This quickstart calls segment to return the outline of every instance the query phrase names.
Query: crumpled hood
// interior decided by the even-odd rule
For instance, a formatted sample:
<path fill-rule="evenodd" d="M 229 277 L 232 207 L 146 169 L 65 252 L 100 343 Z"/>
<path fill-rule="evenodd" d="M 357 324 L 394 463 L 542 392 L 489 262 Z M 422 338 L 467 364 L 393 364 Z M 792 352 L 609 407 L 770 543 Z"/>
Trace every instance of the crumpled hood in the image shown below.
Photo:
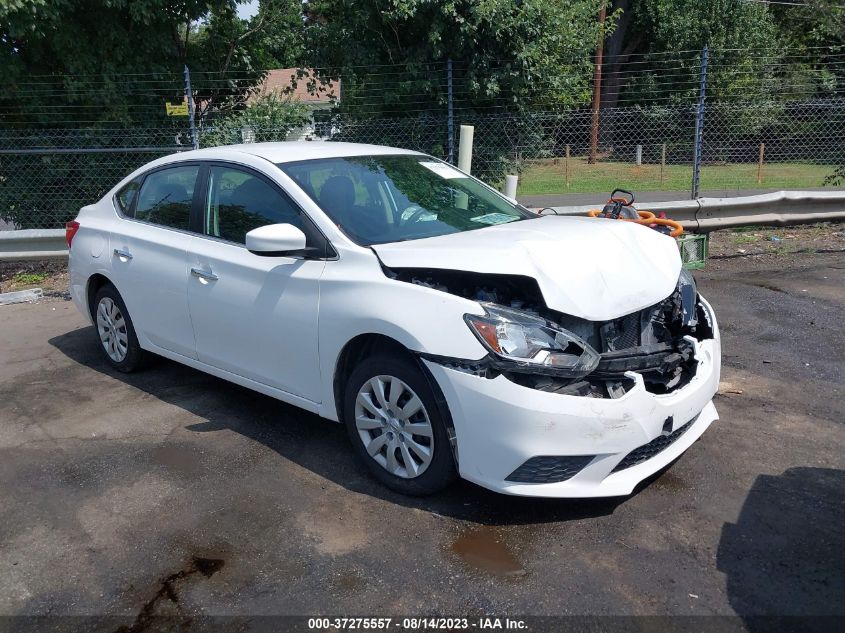
<path fill-rule="evenodd" d="M 676 286 L 681 268 L 679 252 L 674 240 L 646 227 L 628 222 L 576 217 L 548 216 L 540 218 L 498 225 L 471 231 L 430 238 L 372 246 L 384 265 L 393 268 L 426 268 L 527 276 L 536 279 L 548 307 L 566 314 L 594 321 L 610 320 L 650 306 L 670 295 Z"/>

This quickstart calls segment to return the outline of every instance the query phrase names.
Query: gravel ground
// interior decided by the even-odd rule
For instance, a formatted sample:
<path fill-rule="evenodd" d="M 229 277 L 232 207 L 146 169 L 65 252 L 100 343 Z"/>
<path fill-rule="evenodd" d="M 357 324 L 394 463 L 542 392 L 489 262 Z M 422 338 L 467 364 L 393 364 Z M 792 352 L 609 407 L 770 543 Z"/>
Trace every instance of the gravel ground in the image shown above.
<path fill-rule="evenodd" d="M 798 253 L 837 252 L 845 251 L 845 223 L 834 223 L 826 222 L 814 225 L 779 228 L 763 227 L 747 227 L 740 229 L 718 231 L 711 233 L 708 246 L 710 257 L 721 258 L 733 257 L 738 258 L 746 257 L 767 262 L 772 261 L 779 256 Z"/>
<path fill-rule="evenodd" d="M 756 616 L 836 616 L 834 620 L 802 620 L 800 625 L 832 630 L 845 619 L 845 330 L 845 254 L 800 252 L 714 259 L 697 276 L 701 291 L 713 302 L 723 330 L 723 385 L 715 403 L 722 417 L 688 452 L 629 497 L 589 501 L 508 498 L 463 482 L 428 500 L 400 497 L 380 487 L 354 462 L 341 426 L 166 360 L 141 374 L 117 375 L 101 360 L 92 329 L 68 301 L 0 306 L 0 614 L 115 616 L 131 631 L 150 629 L 153 615 L 171 616 L 170 627 L 201 615 L 249 616 L 290 614 L 383 615 L 724 615 L 731 630 L 770 630 L 773 622 Z M 92 620 L 72 620 L 75 628 Z"/>
<path fill-rule="evenodd" d="M 44 300 L 66 300 L 70 298 L 68 292 L 69 278 L 65 261 L 58 260 L 54 261 L 12 262 L 0 262 L 0 293 L 10 292 L 34 288 L 41 288 L 44 292 Z"/>

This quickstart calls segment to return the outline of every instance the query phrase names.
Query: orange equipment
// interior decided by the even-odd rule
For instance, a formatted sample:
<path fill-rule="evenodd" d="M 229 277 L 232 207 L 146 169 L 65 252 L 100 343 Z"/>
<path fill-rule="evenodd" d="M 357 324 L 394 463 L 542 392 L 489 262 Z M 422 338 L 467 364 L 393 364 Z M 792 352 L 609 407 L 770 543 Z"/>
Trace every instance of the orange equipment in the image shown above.
<path fill-rule="evenodd" d="M 647 211 L 633 209 L 632 204 L 634 200 L 633 193 L 623 190 L 615 189 L 603 210 L 593 209 L 587 212 L 588 217 L 598 217 L 628 221 L 647 226 L 666 233 L 666 229 L 657 229 L 662 226 L 670 227 L 669 236 L 674 238 L 679 236 L 684 232 L 681 223 L 662 217 L 656 217 L 654 213 Z M 617 193 L 628 194 L 629 198 L 616 196 Z M 627 217 L 632 215 L 636 213 L 639 217 Z"/>

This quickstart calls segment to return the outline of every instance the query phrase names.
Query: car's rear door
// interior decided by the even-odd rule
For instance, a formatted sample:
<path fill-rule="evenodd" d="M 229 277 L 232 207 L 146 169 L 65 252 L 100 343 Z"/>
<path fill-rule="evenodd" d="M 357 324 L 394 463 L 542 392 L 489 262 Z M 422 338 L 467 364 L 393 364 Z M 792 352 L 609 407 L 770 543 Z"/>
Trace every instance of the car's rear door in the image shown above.
<path fill-rule="evenodd" d="M 138 192 L 129 208 L 121 209 L 125 217 L 119 224 L 120 230 L 110 236 L 111 269 L 114 281 L 125 302 L 139 336 L 160 348 L 191 358 L 196 358 L 195 342 L 187 302 L 188 261 L 187 246 L 192 238 L 192 215 L 196 219 L 201 203 L 193 198 L 204 178 L 204 167 L 199 163 L 181 163 L 156 169 L 144 175 Z"/>
<path fill-rule="evenodd" d="M 189 256 L 188 299 L 199 361 L 315 402 L 320 402 L 320 380 L 318 350 L 319 281 L 325 265 L 325 258 L 271 257 L 255 255 L 245 249 L 245 236 L 248 231 L 267 224 L 290 223 L 305 231 L 310 246 L 322 238 L 305 215 L 278 185 L 264 175 L 245 167 L 226 163 L 210 163 L 203 207 L 203 236 L 192 240 Z"/>

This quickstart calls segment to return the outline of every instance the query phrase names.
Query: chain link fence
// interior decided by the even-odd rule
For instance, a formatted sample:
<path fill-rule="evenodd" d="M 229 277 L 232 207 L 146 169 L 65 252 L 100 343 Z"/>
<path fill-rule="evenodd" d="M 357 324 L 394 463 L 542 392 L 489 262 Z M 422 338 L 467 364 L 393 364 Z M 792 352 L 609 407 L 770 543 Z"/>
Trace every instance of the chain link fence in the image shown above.
<path fill-rule="evenodd" d="M 380 144 L 419 150 L 446 160 L 457 156 L 459 126 L 474 125 L 473 174 L 497 186 L 507 174 L 519 174 L 518 196 L 530 202 L 532 195 L 551 196 L 564 205 L 567 194 L 594 193 L 598 204 L 615 187 L 642 192 L 677 192 L 677 198 L 689 197 L 693 178 L 697 116 L 697 68 L 692 68 L 688 82 L 661 88 L 639 89 L 638 103 L 613 98 L 616 107 L 602 107 L 596 120 L 590 107 L 554 107 L 541 103 L 525 103 L 515 111 L 503 107 L 473 108 L 460 101 L 415 109 L 402 116 L 371 116 L 364 108 L 344 109 L 344 90 L 330 103 L 314 109 L 306 126 L 280 126 L 255 120 L 242 130 L 241 141 L 301 138 Z M 132 170 L 160 156 L 193 148 L 190 126 L 187 116 L 164 116 L 164 100 L 177 101 L 173 77 L 157 93 L 155 82 L 133 77 L 130 123 L 113 124 L 84 121 L 94 105 L 75 106 L 71 116 L 48 102 L 37 113 L 48 115 L 33 123 L 24 116 L 11 116 L 8 103 L 0 113 L 0 219 L 19 228 L 61 228 L 81 207 L 96 200 Z M 750 98 L 723 90 L 705 101 L 700 159 L 700 192 L 705 195 L 735 195 L 757 190 L 818 188 L 831 185 L 830 176 L 845 160 L 845 91 L 840 90 L 839 76 L 827 69 L 825 90 L 797 91 L 784 83 L 779 89 L 775 78 Z M 221 120 L 250 106 L 249 92 L 226 80 L 226 95 L 204 88 L 200 77 L 193 92 L 198 112 L 198 145 L 205 146 Z M 15 103 L 12 114 L 26 113 L 27 103 Z M 756 76 L 764 71 L 753 67 L 748 74 Z M 419 94 L 402 97 L 418 103 Z M 644 70 L 634 78 L 643 84 Z"/>
<path fill-rule="evenodd" d="M 20 228 L 62 228 L 67 220 L 72 219 L 80 207 L 95 201 L 131 171 L 156 158 L 173 152 L 191 148 L 189 137 L 180 129 L 46 129 L 0 131 L 0 199 L 4 207 L 0 210 L 0 219 L 13 222 Z"/>

